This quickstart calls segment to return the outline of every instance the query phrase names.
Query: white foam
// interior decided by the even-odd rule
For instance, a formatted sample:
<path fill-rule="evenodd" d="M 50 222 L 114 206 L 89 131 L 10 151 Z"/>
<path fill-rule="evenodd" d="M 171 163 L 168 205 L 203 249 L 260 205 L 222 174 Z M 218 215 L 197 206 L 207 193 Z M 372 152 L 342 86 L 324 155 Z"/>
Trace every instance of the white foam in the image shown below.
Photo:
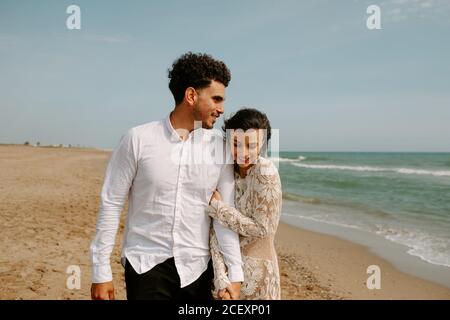
<path fill-rule="evenodd" d="M 448 254 L 450 251 L 450 239 L 446 239 L 442 237 L 431 235 L 418 230 L 388 228 L 382 229 L 376 232 L 378 234 L 393 242 L 402 244 L 408 247 L 408 254 L 419 257 L 423 260 L 433 264 L 450 267 L 450 255 Z"/>
<path fill-rule="evenodd" d="M 306 160 L 307 158 L 303 156 L 300 156 L 295 159 L 287 158 L 274 157 L 270 157 L 269 159 L 274 162 L 298 162 Z"/>
<path fill-rule="evenodd" d="M 282 158 L 274 157 L 270 157 L 269 159 L 274 162 L 295 162 L 299 160 L 296 159 Z"/>
<path fill-rule="evenodd" d="M 342 222 L 339 222 L 323 218 L 321 218 L 310 216 L 286 213 L 283 212 L 283 215 L 292 217 L 299 218 L 316 222 L 323 223 L 334 226 L 342 227 L 360 230 L 365 230 L 365 229 L 359 226 L 351 224 L 347 224 Z"/>
<path fill-rule="evenodd" d="M 419 230 L 382 226 L 377 223 L 374 231 L 374 227 L 344 223 L 342 221 L 338 221 L 324 217 L 308 216 L 296 214 L 292 214 L 283 212 L 283 215 L 312 221 L 320 223 L 353 229 L 362 230 L 367 232 L 374 233 L 392 242 L 406 246 L 408 248 L 407 253 L 410 255 L 415 256 L 429 263 L 443 266 L 450 267 L 450 239 L 429 234 Z"/>
<path fill-rule="evenodd" d="M 442 176 L 450 176 L 450 171 L 439 171 L 421 170 L 404 168 L 400 168 L 396 170 L 398 173 L 409 174 L 425 175 Z"/>
<path fill-rule="evenodd" d="M 385 168 L 381 167 L 361 166 L 354 166 L 332 165 L 324 165 L 306 164 L 293 162 L 292 165 L 299 167 L 305 168 L 316 169 L 321 169 L 344 170 L 354 171 L 369 172 L 393 172 L 403 174 L 429 175 L 438 176 L 450 176 L 450 171 L 441 171 L 425 170 L 406 168 Z"/>
<path fill-rule="evenodd" d="M 293 163 L 293 165 L 300 167 L 316 169 L 331 169 L 342 170 L 363 171 L 386 171 L 385 169 L 381 168 L 365 166 L 352 166 L 332 165 L 319 165 L 307 164 Z"/>

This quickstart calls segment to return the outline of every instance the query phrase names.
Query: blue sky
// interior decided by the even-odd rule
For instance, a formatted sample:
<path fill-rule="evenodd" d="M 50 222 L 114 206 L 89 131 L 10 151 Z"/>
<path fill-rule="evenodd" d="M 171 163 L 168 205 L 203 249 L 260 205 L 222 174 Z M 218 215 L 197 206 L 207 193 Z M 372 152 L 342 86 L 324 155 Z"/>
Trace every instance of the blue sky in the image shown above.
<path fill-rule="evenodd" d="M 0 143 L 40 142 L 44 144 L 77 144 L 102 148 L 114 148 L 127 128 L 165 117 L 173 107 L 173 99 L 168 89 L 167 70 L 175 58 L 188 51 L 209 53 L 227 63 L 232 73 L 232 80 L 227 91 L 226 116 L 244 106 L 256 107 L 266 112 L 275 128 L 280 129 L 280 150 L 317 151 L 450 151 L 450 0 L 302 1 L 77 1 L 48 0 L 33 1 L 1 0 L 0 5 Z M 366 8 L 371 4 L 380 5 L 382 30 L 369 31 L 366 26 Z M 81 7 L 81 30 L 67 30 L 66 25 L 66 9 L 71 3 Z"/>

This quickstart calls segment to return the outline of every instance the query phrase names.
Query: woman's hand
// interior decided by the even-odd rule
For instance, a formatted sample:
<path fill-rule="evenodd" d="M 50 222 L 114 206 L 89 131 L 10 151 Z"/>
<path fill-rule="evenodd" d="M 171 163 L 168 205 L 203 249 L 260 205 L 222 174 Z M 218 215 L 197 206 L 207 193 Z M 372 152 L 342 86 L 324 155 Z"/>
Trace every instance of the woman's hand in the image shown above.
<path fill-rule="evenodd" d="M 217 190 L 215 190 L 212 195 L 212 196 L 210 200 L 210 205 L 213 199 L 214 199 L 218 201 L 221 201 L 222 199 L 221 195 L 220 194 Z"/>

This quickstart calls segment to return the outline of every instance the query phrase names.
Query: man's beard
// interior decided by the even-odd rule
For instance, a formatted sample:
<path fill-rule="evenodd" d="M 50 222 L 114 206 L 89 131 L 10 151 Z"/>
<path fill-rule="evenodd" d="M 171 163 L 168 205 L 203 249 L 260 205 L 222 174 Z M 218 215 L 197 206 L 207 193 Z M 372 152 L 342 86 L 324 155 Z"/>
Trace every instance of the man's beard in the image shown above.
<path fill-rule="evenodd" d="M 202 114 L 198 105 L 197 103 L 196 105 L 194 105 L 193 111 L 194 121 L 201 121 L 202 123 L 202 128 L 207 129 L 212 129 L 214 124 L 209 124 L 205 121 L 203 121 L 202 116 Z"/>

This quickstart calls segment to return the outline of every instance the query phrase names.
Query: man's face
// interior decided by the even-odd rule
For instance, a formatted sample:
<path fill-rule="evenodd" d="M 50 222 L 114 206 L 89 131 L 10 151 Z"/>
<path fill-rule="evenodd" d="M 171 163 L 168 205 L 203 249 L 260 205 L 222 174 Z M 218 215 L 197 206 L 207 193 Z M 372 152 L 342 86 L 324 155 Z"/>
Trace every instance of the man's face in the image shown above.
<path fill-rule="evenodd" d="M 225 91 L 225 87 L 222 83 L 213 80 L 208 87 L 196 90 L 197 94 L 197 101 L 194 106 L 193 112 L 195 121 L 202 121 L 202 127 L 208 129 L 212 129 L 216 120 L 224 111 Z"/>

